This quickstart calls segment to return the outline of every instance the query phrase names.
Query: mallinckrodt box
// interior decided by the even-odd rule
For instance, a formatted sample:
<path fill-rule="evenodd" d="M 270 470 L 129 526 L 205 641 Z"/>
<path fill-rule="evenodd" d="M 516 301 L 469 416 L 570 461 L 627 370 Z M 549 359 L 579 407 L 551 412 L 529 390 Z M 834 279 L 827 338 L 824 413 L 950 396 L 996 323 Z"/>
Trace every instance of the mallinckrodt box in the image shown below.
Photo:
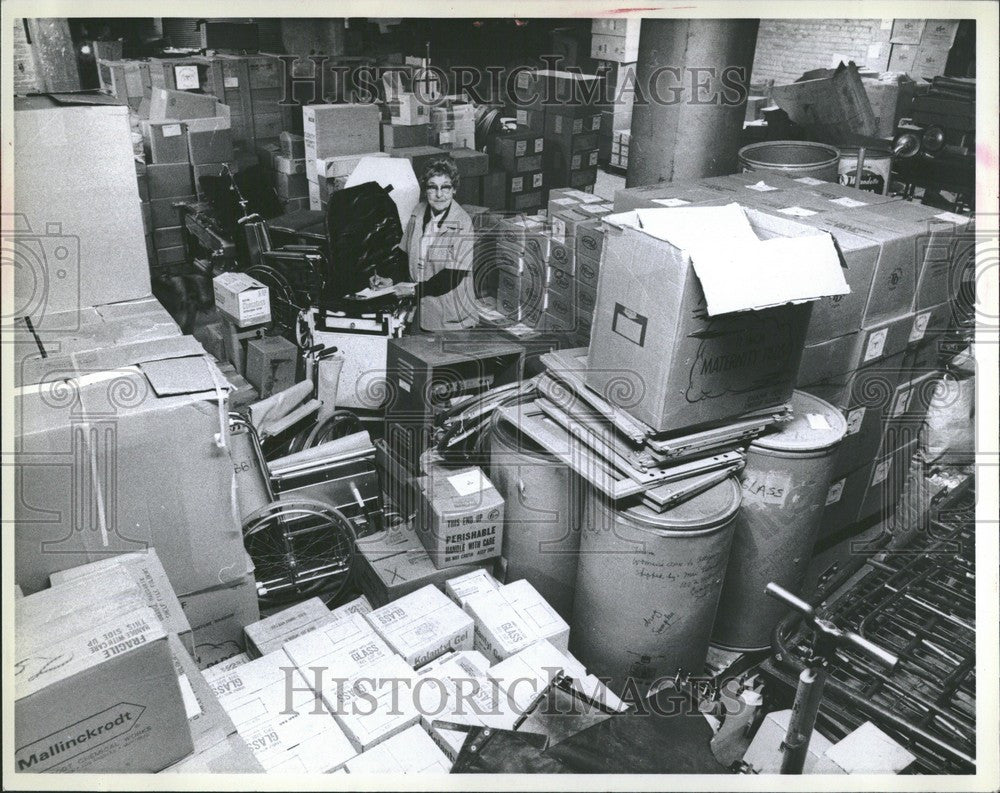
<path fill-rule="evenodd" d="M 213 281 L 216 307 L 240 327 L 270 322 L 270 303 L 268 287 L 244 273 L 229 272 L 216 276 Z"/>

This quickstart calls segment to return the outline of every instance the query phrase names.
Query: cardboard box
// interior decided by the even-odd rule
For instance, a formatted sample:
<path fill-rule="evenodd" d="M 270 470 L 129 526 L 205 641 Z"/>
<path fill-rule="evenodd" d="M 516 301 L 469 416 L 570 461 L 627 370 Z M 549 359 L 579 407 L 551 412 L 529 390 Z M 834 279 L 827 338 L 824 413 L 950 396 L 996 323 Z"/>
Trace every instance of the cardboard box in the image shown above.
<path fill-rule="evenodd" d="M 228 499 L 218 500 L 218 493 L 231 491 L 233 472 L 227 450 L 218 448 L 214 438 L 225 435 L 228 385 L 195 339 L 180 336 L 90 350 L 73 355 L 74 369 L 63 374 L 73 385 L 78 400 L 64 405 L 50 398 L 49 386 L 21 390 L 17 398 L 23 456 L 15 467 L 15 479 L 22 494 L 16 525 L 16 576 L 25 591 L 42 589 L 51 573 L 120 553 L 155 548 L 176 593 L 222 584 L 244 572 L 246 559 L 239 522 Z M 81 417 L 112 419 L 107 433 L 94 437 L 76 431 Z M 112 507 L 99 514 L 94 501 L 110 491 L 117 495 Z M 93 509 L 93 513 L 80 515 L 78 500 L 83 497 Z M 49 510 L 46 522 L 38 521 L 39 504 Z M 83 491 L 72 482 L 87 482 Z"/>
<path fill-rule="evenodd" d="M 809 140 L 830 141 L 843 140 L 845 135 L 853 134 L 873 136 L 878 132 L 874 114 L 855 65 L 851 63 L 846 66 L 842 64 L 835 70 L 826 70 L 829 75 L 813 79 L 800 80 L 788 85 L 774 85 L 771 90 L 772 99 L 782 109 L 787 112 L 790 118 L 805 129 Z"/>
<path fill-rule="evenodd" d="M 317 105 L 308 105 L 303 108 L 303 133 L 305 141 L 305 155 L 307 160 L 344 155 L 360 154 L 379 150 L 379 133 L 380 115 L 377 106 L 369 104 L 323 104 Z"/>
<path fill-rule="evenodd" d="M 408 92 L 401 92 L 387 102 L 392 123 L 404 126 L 415 126 L 430 122 L 430 107 L 416 94 Z"/>
<path fill-rule="evenodd" d="M 89 580 L 94 585 L 89 594 L 83 590 L 78 597 L 99 600 L 102 596 L 102 586 L 109 574 L 123 577 L 133 582 L 141 593 L 143 604 L 151 608 L 168 633 L 176 635 L 189 652 L 194 652 L 192 630 L 154 548 L 143 552 L 129 553 L 53 573 L 50 577 L 50 583 L 55 587 L 70 581 L 77 581 L 83 589 Z"/>
<path fill-rule="evenodd" d="M 372 157 L 389 157 L 386 152 L 368 152 L 367 153 L 321 158 L 314 161 L 306 160 L 306 173 L 309 181 L 321 182 L 323 178 L 330 179 L 343 177 L 348 178 L 363 158 Z"/>
<path fill-rule="evenodd" d="M 857 332 L 812 344 L 805 344 L 797 378 L 797 387 L 804 387 L 827 382 L 844 377 L 856 363 L 857 347 Z"/>
<path fill-rule="evenodd" d="M 241 652 L 231 657 L 216 664 L 211 665 L 204 670 L 208 675 L 218 675 L 232 670 L 243 664 L 248 663 L 252 658 L 245 652 Z"/>
<path fill-rule="evenodd" d="M 801 236 L 783 238 L 773 231 L 770 216 L 733 205 L 722 207 L 639 210 L 645 228 L 636 228 L 636 214 L 616 215 L 606 227 L 587 377 L 588 385 L 609 398 L 612 384 L 627 383 L 632 397 L 620 407 L 659 432 L 731 419 L 747 411 L 783 403 L 789 399 L 797 377 L 811 305 L 800 301 L 848 291 L 830 235 L 812 233 L 803 226 Z M 729 253 L 717 257 L 707 250 L 697 266 L 699 241 L 694 230 L 707 226 L 733 230 L 742 242 L 726 245 Z M 678 284 L 668 292 L 652 285 L 665 283 Z M 776 279 L 774 267 L 780 267 L 783 276 Z"/>
<path fill-rule="evenodd" d="M 177 204 L 193 202 L 197 200 L 195 193 L 187 196 L 151 200 L 149 204 L 151 224 L 154 230 L 162 228 L 177 227 L 181 216 Z"/>
<path fill-rule="evenodd" d="M 488 678 L 489 660 L 477 651 L 460 651 L 442 657 L 418 670 L 419 680 L 434 682 L 422 685 L 416 692 L 422 723 L 434 742 L 451 761 L 457 759 L 466 738 L 466 732 L 434 726 L 435 720 L 467 725 L 512 730 L 520 714 L 508 700 L 507 693 L 494 681 Z"/>
<path fill-rule="evenodd" d="M 483 564 L 468 563 L 441 569 L 437 568 L 417 537 L 413 526 L 405 525 L 396 529 L 381 532 L 359 540 L 357 546 L 361 556 L 358 560 L 358 572 L 361 588 L 374 606 L 378 607 L 429 584 L 440 586 L 449 578 L 474 570 Z"/>
<path fill-rule="evenodd" d="M 345 770 L 352 774 L 417 774 L 422 773 L 449 774 L 452 762 L 438 747 L 420 726 L 412 726 L 380 743 L 346 763 Z"/>
<path fill-rule="evenodd" d="M 306 159 L 304 137 L 284 130 L 279 136 L 278 143 L 285 158 L 293 160 Z"/>
<path fill-rule="evenodd" d="M 428 585 L 370 613 L 366 617 L 375 630 L 387 643 L 413 667 L 419 667 L 452 650 L 472 649 L 473 637 L 472 619 L 436 587 Z"/>
<path fill-rule="evenodd" d="M 150 164 L 147 168 L 147 178 L 150 195 L 152 199 L 173 198 L 190 195 L 193 191 L 193 187 L 191 167 L 187 162 L 168 164 Z"/>
<path fill-rule="evenodd" d="M 351 759 L 356 752 L 330 713 L 317 702 L 317 694 L 307 686 L 306 680 L 284 652 L 278 650 L 224 673 L 206 676 L 214 694 L 232 719 L 240 735 L 247 743 L 258 761 L 268 773 L 322 773 L 332 770 Z"/>
<path fill-rule="evenodd" d="M 246 626 L 245 630 L 247 652 L 253 659 L 281 649 L 285 643 L 297 637 L 323 626 L 335 618 L 319 598 L 314 597 L 277 612 L 260 621 Z"/>
<path fill-rule="evenodd" d="M 506 584 L 502 589 L 503 595 L 508 601 L 523 617 L 536 636 L 545 639 L 562 652 L 568 651 L 569 633 L 569 626 L 528 581 L 523 579 Z"/>
<path fill-rule="evenodd" d="M 430 125 L 426 122 L 409 125 L 382 122 L 381 126 L 382 134 L 382 151 L 391 153 L 394 149 L 428 145 L 430 138 Z"/>
<path fill-rule="evenodd" d="M 61 105 L 43 95 L 16 100 L 13 116 L 14 147 L 10 158 L 19 162 L 9 189 L 17 196 L 17 212 L 4 232 L 18 249 L 25 248 L 24 275 L 13 280 L 13 304 L 19 313 L 29 317 L 36 330 L 56 329 L 45 319 L 59 313 L 79 311 L 83 307 L 146 297 L 150 294 L 150 281 L 127 107 L 116 105 Z M 44 297 L 36 290 L 45 282 Z M 62 319 L 72 321 L 72 314 L 65 314 Z"/>
<path fill-rule="evenodd" d="M 496 664 L 540 639 L 522 613 L 514 607 L 501 589 L 483 591 L 467 598 L 462 608 L 473 618 L 475 625 L 474 648 Z"/>
<path fill-rule="evenodd" d="M 603 33 L 592 33 L 591 38 L 591 58 L 622 63 L 633 63 L 638 60 L 639 32 L 637 24 L 635 30 L 630 29 L 626 35 L 614 35 Z"/>
<path fill-rule="evenodd" d="M 463 181 L 470 178 L 483 176 L 489 171 L 489 157 L 483 152 L 467 148 L 456 148 L 449 151 L 449 156 L 455 164 Z"/>
<path fill-rule="evenodd" d="M 306 174 L 306 161 L 304 157 L 300 158 L 291 158 L 283 155 L 279 155 L 274 158 L 274 170 L 282 174 L 289 175 Z"/>
<path fill-rule="evenodd" d="M 357 752 L 366 752 L 379 743 L 419 723 L 421 716 L 417 708 L 411 691 L 419 676 L 398 656 L 394 655 L 372 665 L 361 674 L 336 687 L 336 705 L 331 707 L 335 718 Z"/>
<path fill-rule="evenodd" d="M 337 619 L 355 614 L 363 616 L 372 611 L 372 606 L 366 597 L 363 595 L 341 606 L 331 610 L 332 616 Z"/>
<path fill-rule="evenodd" d="M 159 773 L 178 774 L 239 774 L 264 773 L 265 769 L 259 763 L 244 740 L 237 734 L 233 734 L 224 740 L 200 752 L 194 754 L 164 769 Z"/>
<path fill-rule="evenodd" d="M 506 203 L 506 173 L 501 169 L 491 169 L 483 178 L 481 197 L 481 204 L 491 209 L 505 209 Z"/>
<path fill-rule="evenodd" d="M 233 141 L 230 122 L 228 118 L 216 117 L 208 120 L 196 129 L 194 120 L 188 123 L 188 148 L 190 161 L 194 164 L 203 164 L 225 162 L 231 161 L 234 157 Z"/>
<path fill-rule="evenodd" d="M 398 148 L 393 150 L 391 154 L 392 158 L 403 158 L 408 159 L 418 180 L 432 163 L 438 160 L 447 159 L 448 154 L 445 150 L 431 146 L 417 146 L 409 148 Z"/>
<path fill-rule="evenodd" d="M 278 196 L 284 200 L 307 197 L 309 196 L 309 188 L 307 176 L 304 172 L 293 175 L 288 175 L 277 170 L 274 175 L 275 188 Z"/>
<path fill-rule="evenodd" d="M 296 381 L 296 369 L 298 358 L 298 347 L 280 336 L 267 336 L 248 341 L 247 345 L 245 377 L 258 391 L 261 398 L 265 398 L 292 386 Z"/>
<path fill-rule="evenodd" d="M 181 246 L 183 245 L 183 227 L 179 226 L 170 227 L 155 229 L 152 234 L 154 244 L 157 250 Z"/>
<path fill-rule="evenodd" d="M 155 87 L 151 89 L 149 118 L 150 122 L 211 118 L 219 114 L 217 109 L 220 104 L 215 96 L 204 94 L 197 94 L 186 91 L 181 91 L 160 87 Z"/>
<path fill-rule="evenodd" d="M 504 503 L 503 499 L 479 468 L 468 468 L 456 471 L 434 470 L 420 482 L 423 498 L 417 525 L 417 534 L 435 565 L 440 568 L 466 564 L 499 556 L 502 539 Z"/>
<path fill-rule="evenodd" d="M 213 280 L 216 307 L 238 326 L 243 327 L 268 323 L 271 319 L 269 290 L 265 285 L 242 273 L 229 272 L 218 275 Z"/>
<path fill-rule="evenodd" d="M 186 594 L 179 595 L 180 603 L 192 627 L 195 645 L 194 659 L 202 670 L 244 653 L 244 627 L 260 620 L 256 583 L 252 574 L 248 574 L 227 585 Z"/>
<path fill-rule="evenodd" d="M 157 164 L 164 164 L 184 162 L 189 162 L 187 134 L 187 125 L 180 121 L 150 121 L 143 124 L 144 136 L 148 140 L 152 163 Z"/>
<path fill-rule="evenodd" d="M 520 167 L 519 161 L 524 158 L 536 158 L 544 153 L 545 140 L 542 135 L 527 128 L 519 128 L 511 131 L 505 131 L 494 138 L 490 155 L 494 165 L 503 169 L 508 172 L 525 172 L 533 169 Z M 540 169 L 540 163 L 534 170 Z"/>
<path fill-rule="evenodd" d="M 170 246 L 172 247 L 157 248 L 157 261 L 160 266 L 179 264 L 185 262 L 187 257 L 183 246 Z"/>
<path fill-rule="evenodd" d="M 184 703 L 165 631 L 153 611 L 146 606 L 101 620 L 88 616 L 87 604 L 80 604 L 74 616 L 74 632 L 49 638 L 41 655 L 31 643 L 18 643 L 15 657 L 14 726 L 17 743 L 14 749 L 14 767 L 20 772 L 146 773 L 159 771 L 194 751 Z M 44 613 L 35 621 L 19 610 L 16 623 L 20 633 L 46 634 L 48 619 Z M 18 610 L 32 599 L 27 596 L 17 601 Z M 53 664 L 51 659 L 63 659 L 63 663 Z"/>
<path fill-rule="evenodd" d="M 464 607 L 466 600 L 473 595 L 485 591 L 490 591 L 499 589 L 501 585 L 487 570 L 476 570 L 469 573 L 449 579 L 445 583 L 445 593 L 457 604 Z"/>

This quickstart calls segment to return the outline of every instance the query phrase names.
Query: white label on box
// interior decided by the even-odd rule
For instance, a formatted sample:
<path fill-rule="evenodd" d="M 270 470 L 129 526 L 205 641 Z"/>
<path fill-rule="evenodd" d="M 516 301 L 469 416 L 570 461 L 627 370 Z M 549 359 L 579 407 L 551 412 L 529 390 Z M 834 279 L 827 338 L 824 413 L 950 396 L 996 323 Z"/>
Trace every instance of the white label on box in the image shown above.
<path fill-rule="evenodd" d="M 806 176 L 808 177 L 801 177 L 794 180 L 798 182 L 807 185 L 813 186 L 827 183 L 822 180 Z"/>
<path fill-rule="evenodd" d="M 743 497 L 743 503 L 750 502 L 783 506 L 791 489 L 791 480 L 789 475 L 771 471 L 760 478 L 753 475 L 744 477 L 742 481 Z"/>
<path fill-rule="evenodd" d="M 523 177 L 515 177 L 511 182 L 511 192 L 514 193 L 521 192 L 523 189 Z"/>
<path fill-rule="evenodd" d="M 536 138 L 534 145 L 534 153 L 542 153 L 544 146 L 544 138 Z"/>
<path fill-rule="evenodd" d="M 178 678 L 178 681 L 181 692 L 187 719 L 191 719 L 198 715 L 202 712 L 196 696 L 187 675 L 182 673 Z"/>
<path fill-rule="evenodd" d="M 597 165 L 598 159 L 598 151 L 592 151 L 588 159 L 589 166 L 593 166 Z"/>
<path fill-rule="evenodd" d="M 856 434 L 861 428 L 866 411 L 866 407 L 859 407 L 849 412 L 847 418 L 847 428 L 846 435 Z"/>
<path fill-rule="evenodd" d="M 480 492 L 490 483 L 483 475 L 481 470 L 477 468 L 466 471 L 447 477 L 450 484 L 460 496 L 465 496 Z"/>
<path fill-rule="evenodd" d="M 887 477 L 889 466 L 889 461 L 883 460 L 876 464 L 873 474 L 871 483 L 873 486 L 879 484 L 884 481 Z"/>
<path fill-rule="evenodd" d="M 845 479 L 841 479 L 831 485 L 828 491 L 825 503 L 826 506 L 836 503 L 840 500 L 844 487 Z"/>
<path fill-rule="evenodd" d="M 182 130 L 181 125 L 177 124 L 171 124 L 161 126 L 161 133 L 164 138 L 179 136 L 182 134 Z"/>
<path fill-rule="evenodd" d="M 815 211 L 796 206 L 780 209 L 779 211 L 784 214 L 795 217 L 806 217 L 817 214 Z"/>
<path fill-rule="evenodd" d="M 239 81 L 238 77 L 224 77 L 224 88 L 235 88 L 239 87 Z"/>
<path fill-rule="evenodd" d="M 562 115 L 556 115 L 554 122 L 554 131 L 558 134 L 562 132 Z"/>
<path fill-rule="evenodd" d="M 599 131 L 601 124 L 601 116 L 596 115 L 592 118 L 591 127 L 591 131 Z"/>
<path fill-rule="evenodd" d="M 778 188 L 769 185 L 764 182 L 764 180 L 752 185 L 746 185 L 747 189 L 763 192 L 772 191 L 778 189 Z"/>
<path fill-rule="evenodd" d="M 692 202 L 679 198 L 667 198 L 663 199 L 652 199 L 653 203 L 667 207 L 678 207 L 690 204 Z"/>
<path fill-rule="evenodd" d="M 925 335 L 931 314 L 931 312 L 926 312 L 916 315 L 909 337 L 909 342 L 912 343 L 921 340 Z"/>
<path fill-rule="evenodd" d="M 846 207 L 847 208 L 854 208 L 868 205 L 868 202 L 856 200 L 845 196 L 835 199 L 831 199 L 831 203 Z"/>
<path fill-rule="evenodd" d="M 174 71 L 176 86 L 177 90 L 187 90 L 198 89 L 200 85 L 198 74 L 198 67 L 195 65 L 179 65 L 174 67 Z"/>
<path fill-rule="evenodd" d="M 516 118 L 518 124 L 527 125 L 527 110 L 516 110 Z"/>
<path fill-rule="evenodd" d="M 582 154 L 574 154 L 571 160 L 571 170 L 576 170 L 580 168 L 581 162 Z"/>
<path fill-rule="evenodd" d="M 806 416 L 807 421 L 811 429 L 820 430 L 828 430 L 833 429 L 825 415 L 816 413 L 808 413 Z"/>
<path fill-rule="evenodd" d="M 551 217 L 551 234 L 552 238 L 565 245 L 566 224 L 563 219 L 556 217 Z M 571 201 L 571 199 L 555 199 L 553 203 L 557 203 L 561 201 Z"/>
<path fill-rule="evenodd" d="M 527 141 L 522 140 L 516 142 L 515 147 L 515 156 L 519 157 L 524 155 L 527 151 Z"/>
<path fill-rule="evenodd" d="M 947 212 L 943 212 L 934 216 L 938 219 L 958 224 L 966 224 L 969 222 L 969 218 L 955 213 Z"/>
<path fill-rule="evenodd" d="M 575 119 L 573 123 L 572 134 L 579 134 L 583 132 L 583 119 Z"/>
<path fill-rule="evenodd" d="M 883 352 L 888 332 L 888 328 L 884 328 L 872 333 L 869 337 L 865 353 L 864 360 L 866 362 L 879 358 Z"/>
<path fill-rule="evenodd" d="M 532 180 L 533 187 L 541 187 L 543 180 L 543 173 L 537 173 L 533 175 Z"/>
<path fill-rule="evenodd" d="M 895 418 L 903 414 L 908 407 L 911 395 L 912 395 L 912 388 L 908 388 L 898 393 L 891 409 L 891 417 Z"/>

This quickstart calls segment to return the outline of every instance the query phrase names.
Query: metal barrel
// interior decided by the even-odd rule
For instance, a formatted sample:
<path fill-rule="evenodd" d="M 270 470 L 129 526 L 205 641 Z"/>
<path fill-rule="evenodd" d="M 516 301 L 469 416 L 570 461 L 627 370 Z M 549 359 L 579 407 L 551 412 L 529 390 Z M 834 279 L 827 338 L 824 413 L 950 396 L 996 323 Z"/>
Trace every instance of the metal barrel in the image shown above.
<path fill-rule="evenodd" d="M 618 510 L 591 487 L 585 496 L 576 595 L 571 623 L 571 650 L 594 675 L 610 679 L 609 687 L 620 694 L 629 691 L 643 697 L 655 681 L 681 674 L 702 675 L 709 641 L 731 545 L 733 522 L 740 504 L 740 487 L 734 476 L 662 514 L 641 506 Z"/>
<path fill-rule="evenodd" d="M 499 411 L 494 414 L 490 437 L 490 481 L 505 500 L 503 541 L 497 574 L 504 581 L 527 579 L 564 619 L 569 619 L 572 612 L 580 538 L 580 519 L 583 482 L 570 468 L 547 453 L 509 422 L 499 419 Z"/>
<path fill-rule="evenodd" d="M 738 157 L 741 171 L 771 171 L 793 178 L 807 176 L 834 183 L 838 181 L 838 166 L 840 155 L 839 149 L 826 144 L 804 141 L 770 141 L 748 145 L 739 150 Z"/>
<path fill-rule="evenodd" d="M 824 400 L 795 390 L 791 402 L 794 417 L 777 431 L 760 437 L 749 446 L 745 466 L 740 475 L 743 493 L 742 502 L 735 524 L 735 535 L 711 643 L 726 649 L 748 651 L 770 648 L 772 630 L 787 608 L 765 594 L 767 584 L 771 581 L 798 595 L 813 550 L 830 483 L 838 445 L 846 433 L 847 425 L 842 413 Z"/>

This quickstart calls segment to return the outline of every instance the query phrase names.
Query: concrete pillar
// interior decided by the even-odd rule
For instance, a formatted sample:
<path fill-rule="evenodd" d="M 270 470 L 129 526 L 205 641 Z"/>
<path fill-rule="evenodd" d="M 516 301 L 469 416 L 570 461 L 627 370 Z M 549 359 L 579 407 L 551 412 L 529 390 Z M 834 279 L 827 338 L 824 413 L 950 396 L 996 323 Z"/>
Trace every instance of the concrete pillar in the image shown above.
<path fill-rule="evenodd" d="M 745 110 L 747 90 L 755 49 L 758 20 L 693 19 L 687 20 L 643 19 L 638 53 L 637 72 L 637 95 L 632 118 L 627 187 L 734 173 L 737 169 L 737 154 Z"/>

